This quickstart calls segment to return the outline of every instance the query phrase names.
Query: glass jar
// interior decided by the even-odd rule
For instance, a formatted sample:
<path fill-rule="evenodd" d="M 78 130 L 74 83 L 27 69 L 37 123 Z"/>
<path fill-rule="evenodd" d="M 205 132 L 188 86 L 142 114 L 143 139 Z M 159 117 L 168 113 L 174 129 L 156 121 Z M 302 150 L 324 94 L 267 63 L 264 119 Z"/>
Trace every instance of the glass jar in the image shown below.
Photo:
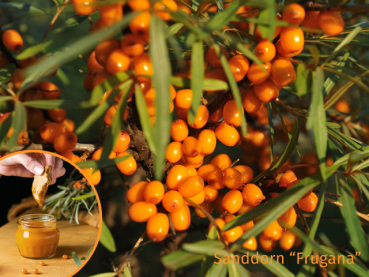
<path fill-rule="evenodd" d="M 15 239 L 21 256 L 28 258 L 34 259 L 49 258 L 54 256 L 59 242 L 60 235 L 59 231 L 56 226 L 56 219 L 54 216 L 46 214 L 31 214 L 22 216 L 17 220 L 18 227 L 15 234 Z"/>

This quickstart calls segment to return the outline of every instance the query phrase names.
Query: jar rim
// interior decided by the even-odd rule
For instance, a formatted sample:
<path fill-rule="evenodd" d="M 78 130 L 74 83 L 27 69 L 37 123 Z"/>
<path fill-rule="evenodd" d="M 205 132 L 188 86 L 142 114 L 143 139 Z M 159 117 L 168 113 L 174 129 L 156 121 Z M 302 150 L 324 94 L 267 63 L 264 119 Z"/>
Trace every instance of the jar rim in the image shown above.
<path fill-rule="evenodd" d="M 28 228 L 49 228 L 53 227 L 56 223 L 56 217 L 52 215 L 48 214 L 27 214 L 29 215 L 24 215 L 19 217 L 17 221 L 17 224 L 21 226 L 24 226 Z M 42 221 L 52 223 L 51 225 L 47 226 L 32 226 L 31 222 L 38 220 L 36 221 Z"/>

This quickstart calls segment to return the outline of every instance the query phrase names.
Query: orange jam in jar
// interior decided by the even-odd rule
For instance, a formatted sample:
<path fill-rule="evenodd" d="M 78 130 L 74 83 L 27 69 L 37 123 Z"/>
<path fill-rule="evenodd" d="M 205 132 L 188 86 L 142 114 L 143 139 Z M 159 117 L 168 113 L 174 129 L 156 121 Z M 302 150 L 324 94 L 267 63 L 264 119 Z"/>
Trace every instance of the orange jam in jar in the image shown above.
<path fill-rule="evenodd" d="M 56 226 L 56 219 L 53 215 L 37 214 L 32 214 L 30 215 L 25 215 L 20 217 L 17 222 L 18 224 L 18 228 L 15 234 L 15 239 L 21 256 L 28 258 L 36 259 L 41 258 L 49 258 L 55 255 L 56 251 L 59 241 L 60 233 Z"/>

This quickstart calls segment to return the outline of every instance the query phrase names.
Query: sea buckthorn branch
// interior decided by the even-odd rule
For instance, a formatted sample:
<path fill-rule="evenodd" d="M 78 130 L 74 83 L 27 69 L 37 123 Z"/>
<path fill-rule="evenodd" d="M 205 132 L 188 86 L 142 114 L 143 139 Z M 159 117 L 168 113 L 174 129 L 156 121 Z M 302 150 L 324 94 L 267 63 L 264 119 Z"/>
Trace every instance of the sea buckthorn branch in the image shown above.
<path fill-rule="evenodd" d="M 325 200 L 325 202 L 328 202 L 335 205 L 339 207 L 343 207 L 343 204 L 336 200 L 326 197 Z M 363 219 L 367 221 L 369 221 L 369 215 L 361 213 L 357 211 L 356 210 L 356 214 Z"/>
<path fill-rule="evenodd" d="M 30 144 L 26 145 L 19 145 L 17 146 L 12 150 L 9 149 L 6 144 L 3 144 L 0 149 L 2 151 L 14 152 L 18 151 L 27 150 L 43 150 L 48 151 L 55 152 L 54 146 L 51 144 L 38 144 L 31 142 Z M 85 144 L 77 143 L 73 151 L 74 152 L 84 152 L 88 151 L 91 153 L 95 151 L 100 148 L 100 146 L 95 144 Z"/>
<path fill-rule="evenodd" d="M 295 211 L 297 214 L 302 224 L 304 229 L 305 229 L 306 234 L 309 234 L 310 233 L 310 229 L 306 220 L 306 219 L 302 213 L 301 210 L 297 204 L 295 204 L 294 207 Z"/>
<path fill-rule="evenodd" d="M 46 37 L 49 31 L 56 21 L 61 13 L 64 9 L 69 1 L 70 0 L 64 0 L 62 6 L 57 8 L 57 11 L 51 22 L 48 27 L 40 42 L 42 42 Z"/>
<path fill-rule="evenodd" d="M 206 216 L 214 227 L 216 228 L 219 235 L 221 239 L 223 244 L 225 245 L 227 251 L 229 248 L 225 241 L 224 236 L 223 238 L 221 230 L 213 217 L 200 205 L 199 205 L 188 198 L 184 198 L 185 201 L 190 204 L 196 208 L 201 210 Z"/>
<path fill-rule="evenodd" d="M 9 61 L 10 62 L 16 65 L 17 68 L 20 68 L 20 65 L 17 59 L 14 58 L 14 57 L 9 50 L 4 44 L 2 39 L 1 39 L 4 32 L 0 26 L 0 50 L 6 57 Z"/>

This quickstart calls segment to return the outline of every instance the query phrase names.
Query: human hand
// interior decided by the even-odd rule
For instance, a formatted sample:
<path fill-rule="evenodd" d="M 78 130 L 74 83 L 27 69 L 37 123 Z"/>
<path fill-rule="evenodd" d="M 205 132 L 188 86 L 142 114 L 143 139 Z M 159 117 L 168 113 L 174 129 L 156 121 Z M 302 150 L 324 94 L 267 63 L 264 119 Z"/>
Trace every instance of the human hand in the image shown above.
<path fill-rule="evenodd" d="M 64 175 L 66 171 L 63 166 L 63 162 L 61 159 L 49 154 L 39 153 L 22 153 L 6 158 L 0 162 L 0 174 L 6 176 L 30 177 L 34 177 L 36 175 L 40 175 L 44 172 L 44 168 L 47 164 L 52 166 L 52 184 L 56 183 L 56 178 L 60 177 Z"/>

